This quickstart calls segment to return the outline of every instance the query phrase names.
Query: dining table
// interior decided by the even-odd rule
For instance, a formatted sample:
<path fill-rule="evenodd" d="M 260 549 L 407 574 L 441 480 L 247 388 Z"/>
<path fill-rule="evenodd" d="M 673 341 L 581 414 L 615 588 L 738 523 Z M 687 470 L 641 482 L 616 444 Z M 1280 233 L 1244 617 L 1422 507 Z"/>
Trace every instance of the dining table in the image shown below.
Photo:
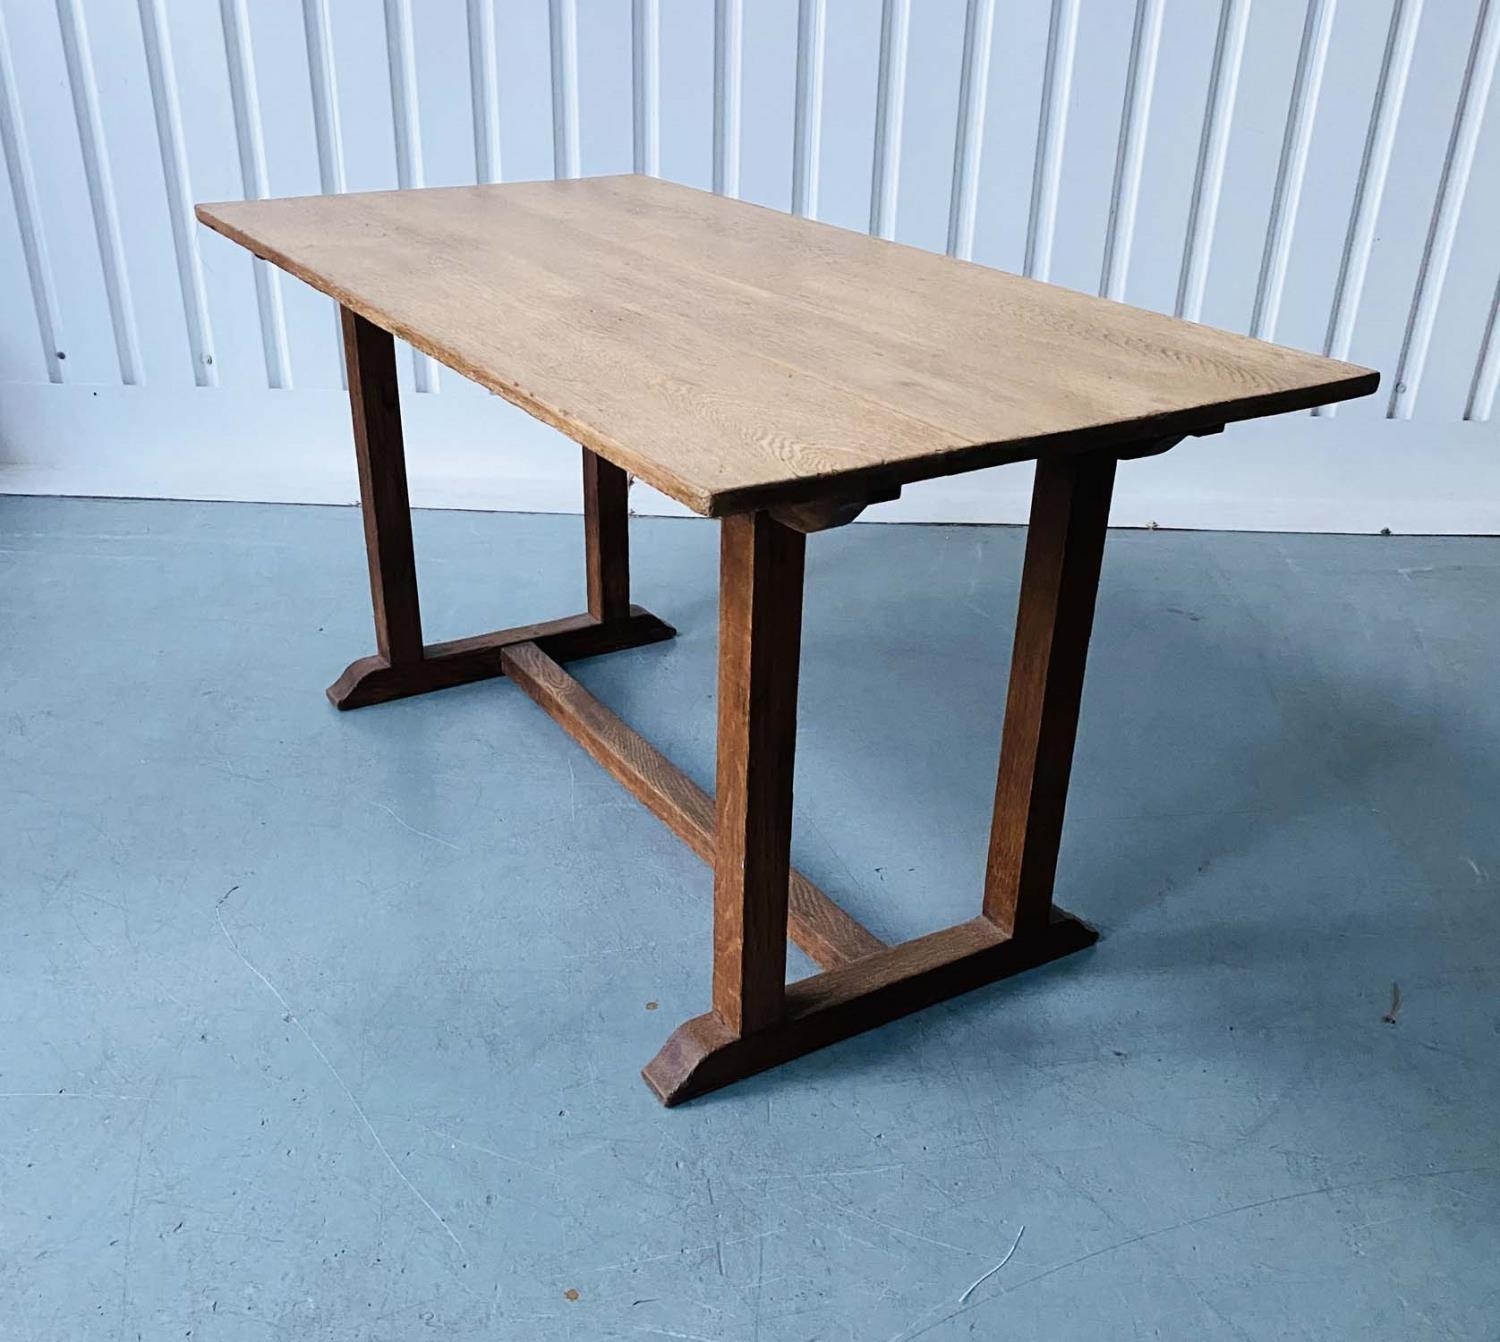
<path fill-rule="evenodd" d="M 1199 447 L 1186 444 L 1239 422 L 1370 394 L 1375 371 L 650 177 L 624 176 L 200 204 L 201 222 L 334 299 L 341 315 L 376 647 L 349 665 L 326 692 L 341 711 L 502 677 L 534 701 L 713 870 L 711 980 L 707 1009 L 677 1026 L 642 1073 L 657 1098 L 671 1106 L 931 1005 L 1090 947 L 1098 933 L 1052 899 L 1113 484 L 1123 463 L 1173 450 L 1235 451 L 1233 433 Z M 805 556 L 808 541 L 922 480 L 1025 463 L 1035 470 L 984 877 L 972 919 L 889 945 L 790 864 Z M 435 643 L 423 642 L 394 342 L 398 339 L 524 410 L 582 448 L 586 608 L 544 622 Z M 565 664 L 673 638 L 672 626 L 632 600 L 628 537 L 632 478 L 719 524 L 716 772 L 710 795 L 585 688 Z M 944 649 L 930 645 L 891 672 L 942 680 Z M 789 940 L 819 971 L 787 983 Z"/>

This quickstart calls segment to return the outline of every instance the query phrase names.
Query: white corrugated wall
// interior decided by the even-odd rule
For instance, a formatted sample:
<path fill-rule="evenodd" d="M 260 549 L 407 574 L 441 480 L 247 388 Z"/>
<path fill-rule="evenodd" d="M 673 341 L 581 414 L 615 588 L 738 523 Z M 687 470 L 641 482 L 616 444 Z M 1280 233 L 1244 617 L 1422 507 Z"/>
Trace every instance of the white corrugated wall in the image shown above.
<path fill-rule="evenodd" d="M 1500 42 L 1500 0 L 217 0 L 0 0 L 0 137 L 7 171 L 0 206 L 0 490 L 310 501 L 352 499 L 354 476 L 331 303 L 195 225 L 194 201 L 640 170 L 1374 366 L 1385 377 L 1380 395 L 1326 416 L 1300 415 L 1240 428 L 1122 470 L 1116 521 L 1188 526 L 1500 532 L 1500 331 L 1500 99 L 1491 97 Z M 576 508 L 576 453 L 539 426 L 423 357 L 403 358 L 415 501 L 445 506 Z M 883 517 L 1013 521 L 1024 517 L 1024 467 L 913 487 Z M 637 508 L 673 507 L 638 489 Z"/>

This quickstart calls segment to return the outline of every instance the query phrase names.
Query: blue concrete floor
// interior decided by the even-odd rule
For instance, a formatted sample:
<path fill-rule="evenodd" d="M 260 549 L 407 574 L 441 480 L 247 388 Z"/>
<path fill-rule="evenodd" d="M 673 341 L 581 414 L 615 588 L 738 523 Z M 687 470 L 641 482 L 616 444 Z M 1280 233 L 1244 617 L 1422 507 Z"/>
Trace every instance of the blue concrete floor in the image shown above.
<path fill-rule="evenodd" d="M 578 1339 L 1393 1338 L 1500 1336 L 1500 698 L 1500 542 L 1120 532 L 1109 541 L 1058 898 L 1102 927 L 1099 947 L 668 1113 L 636 1075 L 675 1023 L 707 1005 L 710 883 L 707 871 L 518 692 L 501 681 L 339 716 L 321 688 L 371 643 L 358 515 L 351 509 L 0 499 L 0 1335 L 8 1339 Z M 1023 533 L 1017 530 L 856 526 L 811 541 L 795 853 L 805 870 L 886 937 L 908 936 L 971 915 L 977 899 Z M 636 524 L 636 596 L 682 629 L 677 641 L 579 665 L 580 678 L 702 780 L 712 779 L 716 535 L 703 522 Z M 578 519 L 447 513 L 416 518 L 429 637 L 442 639 L 579 608 Z"/>

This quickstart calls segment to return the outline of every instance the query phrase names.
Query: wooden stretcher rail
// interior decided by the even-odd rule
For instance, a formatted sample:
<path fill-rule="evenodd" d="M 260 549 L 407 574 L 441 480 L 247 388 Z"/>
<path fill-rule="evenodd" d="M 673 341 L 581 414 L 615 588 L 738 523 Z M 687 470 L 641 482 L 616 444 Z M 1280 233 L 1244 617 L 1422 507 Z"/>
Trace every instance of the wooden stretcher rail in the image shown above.
<path fill-rule="evenodd" d="M 1084 949 L 1097 941 L 1097 931 L 1075 916 L 1055 909 L 1046 928 L 1012 939 L 983 916 L 879 951 L 858 961 L 787 985 L 783 1017 L 754 1033 L 736 1035 L 715 1012 L 707 1012 L 680 1025 L 642 1074 L 662 1103 L 671 1106 L 942 1001 Z"/>
<path fill-rule="evenodd" d="M 508 645 L 499 652 L 502 670 L 641 802 L 707 863 L 714 861 L 715 800 L 592 695 L 536 643 L 526 642 Z M 788 936 L 823 969 L 834 969 L 889 948 L 801 874 L 793 870 L 789 882 Z"/>
<path fill-rule="evenodd" d="M 590 657 L 673 638 L 674 628 L 639 606 L 630 606 L 624 618 L 600 618 L 588 613 L 424 646 L 421 656 L 395 664 L 378 655 L 356 660 L 325 693 L 341 711 L 502 676 L 499 652 L 508 646 L 523 642 L 544 648 L 552 657 L 562 660 Z"/>

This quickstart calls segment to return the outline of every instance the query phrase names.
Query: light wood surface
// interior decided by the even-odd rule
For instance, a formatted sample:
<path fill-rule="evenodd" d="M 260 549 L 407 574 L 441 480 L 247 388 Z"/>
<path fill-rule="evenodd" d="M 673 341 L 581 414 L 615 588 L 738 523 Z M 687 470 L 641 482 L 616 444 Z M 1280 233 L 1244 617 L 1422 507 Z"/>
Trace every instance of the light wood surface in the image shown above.
<path fill-rule="evenodd" d="M 1379 379 L 1369 371 L 646 177 L 606 178 L 202 205 L 199 219 L 695 510 L 719 516 L 1056 453 L 1209 430 L 1228 422 L 1369 394 Z"/>

